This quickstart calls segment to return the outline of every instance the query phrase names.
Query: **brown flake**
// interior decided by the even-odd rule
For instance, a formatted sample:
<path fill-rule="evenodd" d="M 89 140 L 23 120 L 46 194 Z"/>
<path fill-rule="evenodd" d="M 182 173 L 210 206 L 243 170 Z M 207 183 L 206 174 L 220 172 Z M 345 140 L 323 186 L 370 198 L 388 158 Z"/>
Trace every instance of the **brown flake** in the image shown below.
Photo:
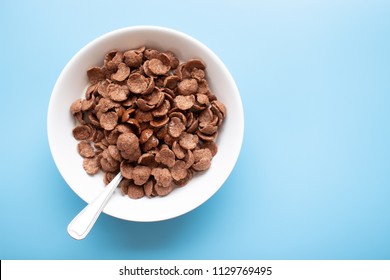
<path fill-rule="evenodd" d="M 139 142 L 138 138 L 134 133 L 128 132 L 129 133 L 124 133 L 119 136 L 117 140 L 117 148 L 121 151 L 131 152 L 132 151 L 139 147 Z"/>
<path fill-rule="evenodd" d="M 85 141 L 80 141 L 77 146 L 78 153 L 83 157 L 86 158 L 90 158 L 96 155 L 94 149 L 89 142 L 84 140 Z"/>
<path fill-rule="evenodd" d="M 119 104 L 115 102 L 108 98 L 101 98 L 98 102 L 98 103 L 95 107 L 95 111 L 103 113 L 107 111 L 120 106 Z"/>
<path fill-rule="evenodd" d="M 217 144 L 213 141 L 204 141 L 202 145 L 201 144 L 201 148 L 209 149 L 213 157 L 217 154 L 218 150 L 218 148 Z"/>
<path fill-rule="evenodd" d="M 119 151 L 121 152 L 121 156 L 125 159 L 126 159 L 131 162 L 137 162 L 138 158 L 141 156 L 141 152 L 140 148 L 135 148 L 134 150 L 126 151 Z"/>
<path fill-rule="evenodd" d="M 186 125 L 187 123 L 187 119 L 186 117 L 182 112 L 178 111 L 173 111 L 175 112 L 171 112 L 169 115 L 170 118 L 176 117 L 180 119 L 183 124 Z"/>
<path fill-rule="evenodd" d="M 146 152 L 141 155 L 138 160 L 138 164 L 144 165 L 147 166 L 154 167 L 156 165 L 155 158 L 155 154 L 151 152 Z"/>
<path fill-rule="evenodd" d="M 122 158 L 118 149 L 116 145 L 109 145 L 107 149 L 111 157 L 117 161 L 120 162 L 122 161 Z"/>
<path fill-rule="evenodd" d="M 154 188 L 156 192 L 159 196 L 165 196 L 172 192 L 174 188 L 174 185 L 171 183 L 169 186 L 165 187 L 164 186 L 159 184 L 160 183 L 156 183 L 154 187 Z"/>
<path fill-rule="evenodd" d="M 153 130 L 151 129 L 146 129 L 142 131 L 139 139 L 140 143 L 142 144 L 148 141 L 149 139 L 153 134 Z"/>
<path fill-rule="evenodd" d="M 152 78 L 156 78 L 157 77 L 149 68 L 149 60 L 148 60 L 144 62 L 142 66 L 142 69 L 144 73 L 148 76 Z"/>
<path fill-rule="evenodd" d="M 149 106 L 159 107 L 164 101 L 165 95 L 164 97 L 164 92 L 157 90 L 156 90 L 151 93 L 151 94 L 144 96 L 145 101 L 146 101 Z M 151 80 L 153 80 L 152 78 Z"/>
<path fill-rule="evenodd" d="M 190 109 L 193 107 L 195 100 L 195 99 L 194 95 L 182 96 L 184 95 L 179 95 L 175 97 L 174 102 L 175 100 L 175 105 L 181 110 L 185 111 Z"/>
<path fill-rule="evenodd" d="M 71 105 L 70 110 L 72 115 L 74 115 L 79 112 L 80 112 L 82 107 L 82 103 L 81 99 L 76 99 Z"/>
<path fill-rule="evenodd" d="M 107 89 L 110 83 L 109 81 L 105 80 L 98 82 L 97 92 L 103 97 L 108 97 L 108 94 Z"/>
<path fill-rule="evenodd" d="M 120 165 L 120 171 L 122 176 L 127 179 L 133 179 L 133 171 L 134 167 L 130 162 L 123 160 Z"/>
<path fill-rule="evenodd" d="M 169 167 L 173 167 L 175 163 L 175 154 L 168 148 L 164 148 L 157 152 L 157 153 L 155 157 L 155 161 L 158 163 L 161 163 Z"/>
<path fill-rule="evenodd" d="M 203 134 L 208 135 L 212 135 L 217 132 L 218 128 L 218 126 L 210 125 L 212 124 L 206 124 L 208 125 L 203 126 L 205 127 L 199 128 L 199 132 L 201 132 Z"/>
<path fill-rule="evenodd" d="M 135 111 L 135 109 L 134 108 L 130 108 L 126 110 L 125 109 L 125 113 L 124 111 L 121 117 L 121 121 L 123 122 L 126 122 Z"/>
<path fill-rule="evenodd" d="M 116 73 L 112 74 L 111 77 L 114 80 L 120 82 L 124 81 L 129 75 L 130 73 L 130 69 L 126 64 L 122 62 L 123 63 L 119 63 L 118 66 Z"/>
<path fill-rule="evenodd" d="M 133 179 L 135 184 L 140 186 L 146 183 L 148 180 L 150 176 L 151 170 L 149 167 L 141 165 L 138 165 L 134 167 L 132 174 Z"/>
<path fill-rule="evenodd" d="M 160 52 L 158 50 L 146 48 L 144 51 L 144 56 L 149 60 L 154 59 L 152 58 L 157 58 Z"/>
<path fill-rule="evenodd" d="M 141 132 L 141 128 L 139 123 L 137 119 L 131 118 L 129 118 L 126 122 L 129 124 L 132 129 L 131 129 L 135 134 L 139 135 Z"/>
<path fill-rule="evenodd" d="M 99 157 L 97 156 L 95 156 L 91 158 L 84 158 L 83 163 L 83 167 L 87 174 L 92 175 L 96 174 L 99 170 L 100 168 L 100 164 Z"/>
<path fill-rule="evenodd" d="M 199 122 L 198 119 L 194 119 L 190 126 L 187 128 L 187 132 L 189 133 L 193 133 L 197 130 Z"/>
<path fill-rule="evenodd" d="M 104 174 L 103 181 L 105 185 L 107 185 L 115 178 L 116 174 L 117 173 L 111 172 L 105 172 Z"/>
<path fill-rule="evenodd" d="M 107 93 L 110 98 L 114 101 L 118 101 L 119 102 L 124 101 L 127 99 L 129 94 L 129 90 L 127 86 L 125 85 L 113 84 L 109 84 L 107 87 Z"/>
<path fill-rule="evenodd" d="M 211 160 L 212 156 L 212 154 L 210 150 L 208 149 L 195 149 L 193 152 L 195 162 L 199 162 L 201 159 L 205 158 Z"/>
<path fill-rule="evenodd" d="M 145 194 L 143 186 L 139 186 L 135 184 L 130 182 L 128 186 L 128 193 L 127 193 L 130 198 L 135 199 L 139 199 L 145 196 Z"/>
<path fill-rule="evenodd" d="M 82 140 L 86 140 L 91 137 L 92 133 L 92 128 L 87 125 L 77 125 L 73 130 L 72 132 L 75 139 L 80 141 Z"/>
<path fill-rule="evenodd" d="M 143 54 L 135 51 L 136 50 L 129 50 L 124 53 L 124 61 L 128 67 L 136 68 L 139 67 L 142 63 Z"/>
<path fill-rule="evenodd" d="M 115 145 L 120 134 L 121 134 L 117 128 L 117 127 L 110 131 L 105 130 L 104 132 L 105 134 L 105 139 L 103 139 L 107 141 L 107 146 L 111 144 L 111 145 Z"/>
<path fill-rule="evenodd" d="M 143 188 L 144 186 L 144 191 L 146 196 L 150 198 L 155 196 L 156 195 L 154 189 L 154 184 L 152 180 L 148 180 L 144 185 Z"/>
<path fill-rule="evenodd" d="M 128 187 L 131 182 L 130 180 L 126 179 L 121 179 L 123 180 L 119 183 L 119 187 L 121 191 L 122 196 L 123 195 L 127 195 L 128 191 Z"/>
<path fill-rule="evenodd" d="M 137 119 L 140 123 L 145 122 L 149 122 L 153 120 L 153 116 L 151 112 L 150 111 L 146 112 L 139 109 L 138 108 L 135 112 L 135 119 Z"/>
<path fill-rule="evenodd" d="M 103 157 L 102 159 L 101 157 L 100 163 L 102 170 L 106 172 L 111 172 L 115 173 L 115 172 L 119 171 L 120 166 L 119 162 L 114 161 L 110 161 L 109 159 Z"/>
<path fill-rule="evenodd" d="M 155 128 L 159 128 L 162 127 L 168 123 L 169 119 L 169 117 L 165 115 L 165 116 L 156 118 L 151 121 L 150 120 L 150 125 Z"/>
<path fill-rule="evenodd" d="M 102 68 L 98 67 L 92 67 L 87 70 L 87 74 L 89 81 L 92 85 L 97 84 L 97 83 L 105 78 L 106 73 Z"/>
<path fill-rule="evenodd" d="M 198 93 L 201 94 L 207 94 L 209 92 L 209 88 L 208 83 L 205 79 L 201 79 L 203 80 L 198 81 Z"/>
<path fill-rule="evenodd" d="M 163 86 L 171 89 L 175 89 L 176 88 L 178 83 L 180 80 L 178 76 L 174 75 L 170 76 L 168 76 L 164 79 Z"/>
<path fill-rule="evenodd" d="M 197 134 L 199 138 L 203 141 L 213 141 L 217 138 L 218 132 L 213 133 L 215 134 L 207 135 L 202 133 L 198 130 L 196 134 Z"/>
<path fill-rule="evenodd" d="M 206 158 L 202 158 L 201 160 L 193 164 L 191 168 L 192 168 L 196 171 L 203 171 L 208 170 L 211 164 L 211 160 Z"/>
<path fill-rule="evenodd" d="M 215 101 L 212 101 L 212 105 L 214 105 L 221 113 L 224 119 L 226 115 L 226 106 L 221 102 L 217 100 L 213 100 Z"/>
<path fill-rule="evenodd" d="M 184 69 L 190 73 L 191 73 L 194 68 L 195 68 L 199 69 L 204 70 L 206 67 L 203 61 L 199 59 L 191 59 L 187 61 L 184 66 Z"/>
<path fill-rule="evenodd" d="M 147 95 L 151 93 L 153 92 L 151 91 L 153 91 L 155 87 L 155 83 L 153 78 L 149 78 L 149 82 L 147 88 L 145 90 L 140 93 L 143 95 Z"/>
<path fill-rule="evenodd" d="M 172 117 L 168 125 L 168 132 L 172 137 L 177 138 L 181 135 L 186 128 L 184 124 L 183 125 L 182 120 L 177 117 Z"/>
<path fill-rule="evenodd" d="M 205 125 L 209 123 L 213 120 L 213 115 L 212 111 L 208 108 L 204 110 L 200 113 L 198 120 L 203 127 L 203 123 Z"/>
<path fill-rule="evenodd" d="M 138 98 L 136 103 L 139 108 L 143 111 L 149 111 L 155 108 L 155 105 L 151 105 L 145 100 L 141 98 Z"/>
<path fill-rule="evenodd" d="M 139 94 L 146 90 L 148 87 L 148 83 L 149 85 L 148 79 L 144 76 L 138 73 L 133 73 L 128 77 L 127 84 L 129 88 L 130 91 L 136 94 Z"/>
<path fill-rule="evenodd" d="M 176 158 L 181 159 L 183 159 L 185 156 L 185 150 L 179 145 L 177 141 L 174 141 L 172 145 L 172 150 L 175 154 Z"/>
<path fill-rule="evenodd" d="M 92 95 L 93 97 L 95 92 L 96 93 L 98 86 L 101 82 L 99 82 L 99 83 L 91 85 L 87 88 L 85 95 L 85 99 L 91 99 Z"/>
<path fill-rule="evenodd" d="M 192 171 L 193 170 L 189 169 L 187 171 L 187 176 L 184 178 L 180 180 L 173 180 L 173 181 L 177 187 L 183 187 L 191 180 L 193 175 L 192 176 Z"/>
<path fill-rule="evenodd" d="M 191 150 L 187 150 L 187 154 L 185 156 L 184 160 L 186 164 L 186 168 L 188 169 L 189 168 L 193 165 L 195 161 L 194 156 Z"/>
<path fill-rule="evenodd" d="M 167 188 L 171 186 L 172 182 L 172 176 L 168 168 L 153 168 L 151 172 L 151 174 L 155 179 L 157 184 L 161 185 L 162 187 Z"/>
<path fill-rule="evenodd" d="M 199 104 L 207 105 L 211 104 L 210 103 L 208 96 L 205 94 L 197 94 L 196 97 L 197 102 L 199 102 Z"/>
<path fill-rule="evenodd" d="M 198 83 L 195 79 L 191 78 L 193 79 L 185 79 L 180 82 L 179 81 L 178 87 L 177 89 L 179 94 L 186 95 L 188 95 L 196 93 L 198 89 Z"/>
<path fill-rule="evenodd" d="M 184 161 L 180 160 L 179 160 L 175 162 L 174 166 L 170 169 L 171 173 L 173 179 L 177 181 L 184 179 L 188 175 L 187 172 L 186 164 Z"/>
<path fill-rule="evenodd" d="M 106 130 L 113 130 L 117 124 L 118 120 L 118 116 L 115 112 L 111 111 L 105 113 L 103 113 L 100 118 L 100 126 Z"/>
<path fill-rule="evenodd" d="M 164 54 L 169 58 L 170 62 L 171 69 L 173 69 L 177 68 L 179 64 L 179 60 L 172 51 L 166 51 Z"/>
<path fill-rule="evenodd" d="M 171 105 L 170 104 L 168 100 L 164 100 L 164 102 L 157 108 L 152 111 L 152 115 L 155 117 L 161 117 L 166 116 L 169 110 Z"/>
<path fill-rule="evenodd" d="M 143 150 L 146 151 L 144 152 L 149 151 L 157 147 L 159 143 L 159 141 L 153 134 L 143 145 Z"/>
<path fill-rule="evenodd" d="M 205 78 L 205 74 L 204 70 L 196 68 L 194 68 L 191 72 L 191 74 L 190 74 L 192 78 L 197 79 L 195 80 L 199 81 Z"/>
<path fill-rule="evenodd" d="M 197 146 L 199 139 L 197 135 L 187 133 L 183 133 L 180 138 L 179 142 L 180 146 L 184 148 L 184 149 L 191 150 L 195 148 Z"/>
<path fill-rule="evenodd" d="M 165 63 L 159 59 L 155 58 L 154 58 L 150 60 L 149 59 L 149 64 L 148 66 L 152 73 L 153 73 L 157 75 L 163 75 L 167 73 L 170 69 L 170 62 L 168 58 L 168 66 L 167 64 L 163 64 Z"/>

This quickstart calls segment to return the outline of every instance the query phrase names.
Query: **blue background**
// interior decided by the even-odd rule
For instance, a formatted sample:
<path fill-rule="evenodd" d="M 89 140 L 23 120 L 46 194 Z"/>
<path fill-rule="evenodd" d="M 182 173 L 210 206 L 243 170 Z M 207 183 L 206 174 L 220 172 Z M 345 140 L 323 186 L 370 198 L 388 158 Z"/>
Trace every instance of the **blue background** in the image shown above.
<path fill-rule="evenodd" d="M 0 259 L 390 259 L 390 1 L 311 1 L 307 0 L 285 1 L 100 1 L 0 1 L 1 57 L 1 134 Z M 220 191 L 202 206 L 179 218 L 157 223 L 129 223 L 103 214 L 88 237 L 80 242 L 69 237 L 66 231 L 67 224 L 86 204 L 68 188 L 57 170 L 50 153 L 46 130 L 47 107 L 53 86 L 62 69 L 75 53 L 92 39 L 115 29 L 135 25 L 161 25 L 187 33 L 209 46 L 228 66 L 239 87 L 245 111 L 245 135 L 242 150 L 235 169 Z"/>

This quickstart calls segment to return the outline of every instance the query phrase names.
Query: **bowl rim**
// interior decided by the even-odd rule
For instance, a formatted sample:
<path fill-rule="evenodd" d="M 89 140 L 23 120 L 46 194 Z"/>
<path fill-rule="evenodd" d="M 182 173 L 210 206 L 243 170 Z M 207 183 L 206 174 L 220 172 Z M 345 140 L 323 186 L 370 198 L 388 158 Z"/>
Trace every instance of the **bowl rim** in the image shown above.
<path fill-rule="evenodd" d="M 200 41 L 189 35 L 180 31 L 171 28 L 151 25 L 138 25 L 134 26 L 124 27 L 107 32 L 97 37 L 89 42 L 76 52 L 63 68 L 59 75 L 51 92 L 46 121 L 48 142 L 53 160 L 61 176 L 73 192 L 87 203 L 91 202 L 82 197 L 71 185 L 61 170 L 56 156 L 54 152 L 54 140 L 51 133 L 52 121 L 50 117 L 54 112 L 53 104 L 56 97 L 54 92 L 58 92 L 60 88 L 60 83 L 64 76 L 76 61 L 93 47 L 113 36 L 117 36 L 121 33 L 125 33 L 133 31 L 153 31 L 170 33 L 176 36 L 182 37 L 186 40 L 199 46 L 211 56 L 223 73 L 232 83 L 233 89 L 237 94 L 236 105 L 239 112 L 238 116 L 241 130 L 236 132 L 240 135 L 238 151 L 235 153 L 234 162 L 229 168 L 221 183 L 209 197 L 191 209 L 184 211 L 178 212 L 174 215 L 168 217 L 156 219 L 132 219 L 130 220 L 105 210 L 104 208 L 102 212 L 113 217 L 129 221 L 144 222 L 153 222 L 171 219 L 185 214 L 197 208 L 211 198 L 224 184 L 229 177 L 236 164 L 241 151 L 244 135 L 244 114 L 243 105 L 237 85 L 232 75 L 220 58 L 208 47 Z"/>

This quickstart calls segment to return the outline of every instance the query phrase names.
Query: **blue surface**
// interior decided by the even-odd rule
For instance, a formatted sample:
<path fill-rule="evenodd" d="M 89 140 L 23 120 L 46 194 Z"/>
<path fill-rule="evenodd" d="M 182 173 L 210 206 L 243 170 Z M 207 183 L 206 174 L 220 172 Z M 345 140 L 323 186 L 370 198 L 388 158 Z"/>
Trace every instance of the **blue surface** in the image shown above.
<path fill-rule="evenodd" d="M 114 1 L 95 1 L 1 1 L 0 6 L 0 19 L 2 66 L 0 78 L 2 106 L 0 112 L 2 121 L 1 154 L 2 193 L 0 197 L 0 259 L 390 259 L 390 1 L 242 1 Z M 241 154 L 234 171 L 219 192 L 201 207 L 176 219 L 155 223 L 133 223 L 115 219 L 106 215 L 101 216 L 91 234 L 82 242 L 72 240 L 66 233 L 67 223 L 86 205 L 68 187 L 56 169 L 49 150 L 46 132 L 47 108 L 52 88 L 63 67 L 78 50 L 94 38 L 117 28 L 144 24 L 171 27 L 199 39 L 217 53 L 231 71 L 241 92 L 245 114 L 245 136 Z"/>

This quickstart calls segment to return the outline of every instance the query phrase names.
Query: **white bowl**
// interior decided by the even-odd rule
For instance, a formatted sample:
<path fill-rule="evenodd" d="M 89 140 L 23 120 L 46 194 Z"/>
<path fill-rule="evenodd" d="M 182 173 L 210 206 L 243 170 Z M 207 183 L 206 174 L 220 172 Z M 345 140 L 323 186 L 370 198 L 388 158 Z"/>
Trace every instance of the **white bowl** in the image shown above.
<path fill-rule="evenodd" d="M 221 60 L 207 47 L 195 39 L 183 33 L 170 29 L 151 26 L 136 26 L 117 30 L 106 34 L 94 40 L 81 49 L 70 61 L 63 70 L 54 86 L 49 105 L 47 123 L 49 145 L 55 162 L 62 176 L 75 193 L 85 201 L 89 203 L 103 190 L 104 186 L 101 173 L 91 176 L 87 175 L 82 166 L 82 159 L 76 150 L 77 142 L 72 136 L 72 132 L 75 122 L 69 111 L 70 106 L 74 100 L 84 95 L 88 82 L 86 72 L 89 67 L 102 65 L 104 55 L 110 50 L 115 49 L 124 50 L 138 47 L 144 45 L 151 48 L 173 51 L 182 62 L 192 58 L 200 58 L 205 62 L 208 83 L 211 89 L 220 101 L 224 103 L 227 108 L 227 116 L 221 128 L 217 139 L 218 153 L 213 159 L 210 169 L 205 172 L 194 177 L 185 187 L 176 189 L 165 197 L 145 198 L 134 200 L 122 195 L 118 189 L 104 208 L 104 213 L 119 218 L 131 221 L 141 221 L 145 222 L 165 220 L 184 214 L 194 209 L 209 199 L 223 184 L 231 172 L 238 158 L 242 143 L 244 128 L 244 121 L 243 108 L 238 89 L 230 73 Z"/>

